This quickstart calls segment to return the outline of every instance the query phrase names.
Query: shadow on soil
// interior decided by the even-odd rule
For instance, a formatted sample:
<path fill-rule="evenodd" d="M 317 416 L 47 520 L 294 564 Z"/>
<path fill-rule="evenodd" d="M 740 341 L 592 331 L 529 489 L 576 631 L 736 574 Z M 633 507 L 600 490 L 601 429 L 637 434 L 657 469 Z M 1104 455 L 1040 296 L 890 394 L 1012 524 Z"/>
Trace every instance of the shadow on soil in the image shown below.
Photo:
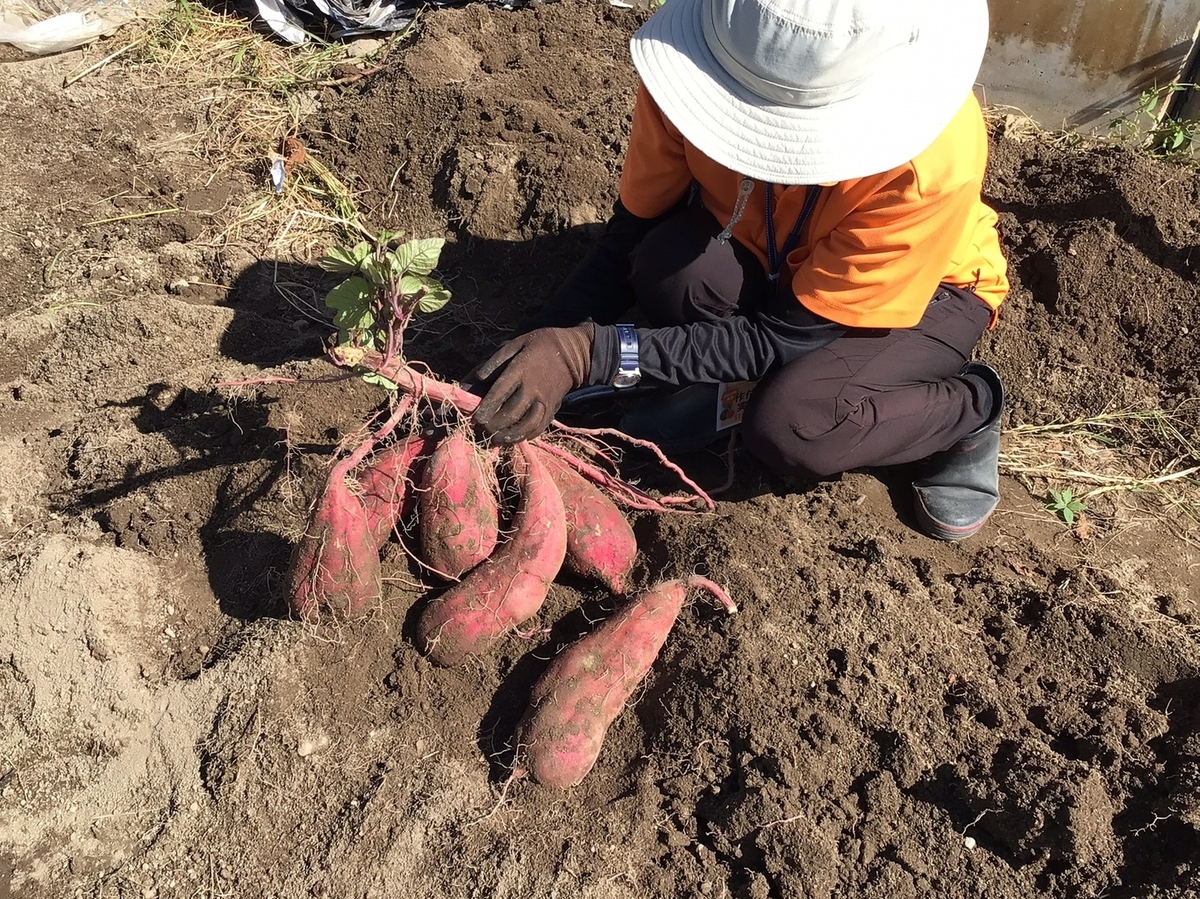
<path fill-rule="evenodd" d="M 1146 781 L 1149 786 L 1131 796 L 1113 822 L 1116 833 L 1123 837 L 1124 863 L 1118 873 L 1123 886 L 1113 893 L 1114 899 L 1133 899 L 1146 895 L 1192 895 L 1199 886 L 1193 865 L 1200 856 L 1200 829 L 1182 819 L 1189 817 L 1195 820 L 1200 804 L 1200 677 L 1188 677 L 1163 684 L 1149 705 L 1167 714 L 1169 730 L 1149 744 L 1164 771 Z"/>
<path fill-rule="evenodd" d="M 271 418 L 273 404 L 294 399 L 295 385 L 265 385 L 254 401 L 237 402 L 226 387 L 199 390 L 152 382 L 139 397 L 121 404 L 141 434 L 162 436 L 176 451 L 178 461 L 156 467 L 139 458 L 127 461 L 121 476 L 62 499 L 62 507 L 93 516 L 118 544 L 163 554 L 172 553 L 190 530 L 198 533 L 212 588 L 224 613 L 244 621 L 286 614 L 279 574 L 286 568 L 290 546 L 279 534 L 253 528 L 254 510 L 275 490 L 298 455 L 329 456 L 343 435 L 361 423 L 349 420 L 327 433 L 328 443 L 289 444 L 288 436 Z M 540 305 L 586 248 L 586 227 L 570 233 L 514 243 L 462 237 L 444 249 L 439 274 L 455 295 L 443 312 L 415 321 L 406 337 L 406 356 L 456 379 L 503 341 L 520 317 Z M 332 331 L 323 297 L 339 279 L 316 266 L 261 262 L 241 272 L 219 304 L 234 311 L 218 350 L 231 361 L 266 370 L 321 358 L 324 340 Z M 194 497 L 190 516 L 200 516 L 203 523 L 176 530 L 171 520 L 176 510 L 153 501 L 154 488 L 191 480 L 191 487 L 173 491 Z M 330 378 L 352 377 L 330 366 Z"/>
<path fill-rule="evenodd" d="M 117 545 L 134 547 L 157 553 L 170 553 L 183 538 L 176 534 L 172 516 L 147 504 L 137 494 L 174 481 L 196 478 L 214 487 L 214 496 L 203 505 L 212 511 L 198 529 L 212 588 L 224 613 L 243 620 L 278 615 L 283 609 L 277 598 L 263 588 L 267 572 L 281 568 L 288 549 L 275 533 L 240 531 L 237 523 L 272 490 L 286 469 L 283 432 L 267 425 L 269 403 L 236 404 L 219 390 L 199 391 L 158 383 L 149 385 L 143 396 L 122 405 L 133 409 L 132 420 L 140 433 L 161 435 L 174 446 L 182 462 L 155 468 L 142 468 L 140 462 L 129 462 L 124 479 L 84 492 L 69 504 L 76 512 L 92 514 L 104 530 L 114 535 Z M 246 484 L 239 473 L 252 463 L 258 473 Z M 323 446 L 298 448 L 316 454 L 327 450 Z M 185 519 L 197 513 L 184 511 Z"/>
<path fill-rule="evenodd" d="M 465 235 L 444 247 L 437 275 L 452 290 L 453 300 L 441 312 L 415 318 L 405 334 L 404 355 L 451 379 L 460 380 L 476 363 L 504 341 L 522 316 L 537 308 L 586 249 L 586 227 L 568 233 L 519 242 L 484 240 Z M 209 456 L 212 466 L 237 466 L 244 463 L 268 464 L 265 473 L 250 485 L 225 477 L 213 516 L 201 531 L 213 587 L 225 612 L 238 617 L 285 614 L 286 608 L 278 577 L 254 599 L 238 585 L 263 580 L 243 572 L 251 562 L 281 573 L 286 567 L 289 547 L 277 536 L 251 533 L 233 527 L 273 488 L 288 464 L 284 433 L 267 425 L 262 400 L 236 406 L 244 442 L 242 449 Z M 222 303 L 236 312 L 220 343 L 220 353 L 237 362 L 266 370 L 320 358 L 333 327 L 323 298 L 342 278 L 311 265 L 258 262 L 239 274 Z M 327 433 L 328 444 L 290 445 L 292 454 L 327 456 L 334 452 L 340 438 L 362 424 L 348 415 Z M 197 426 L 169 415 L 162 432 L 178 447 L 193 446 Z M 214 391 L 205 414 L 210 420 L 229 417 L 227 400 Z M 330 378 L 354 378 L 330 365 Z M 291 385 L 282 384 L 276 392 L 285 397 Z"/>
<path fill-rule="evenodd" d="M 1120 159 L 1122 151 L 1117 148 L 1099 149 L 1066 178 L 1061 171 L 1037 172 L 1038 164 L 1034 159 L 1026 160 L 1024 176 L 1033 184 L 1043 177 L 1047 184 L 1065 184 L 1075 191 L 1086 184 L 1086 192 L 1068 199 L 1040 195 L 1025 202 L 985 197 L 996 213 L 1012 215 L 1019 222 L 1049 223 L 1071 234 L 1073 229 L 1083 231 L 1089 222 L 1110 222 L 1123 241 L 1135 247 L 1150 261 L 1177 274 L 1184 280 L 1193 281 L 1200 263 L 1195 247 L 1182 248 L 1171 245 L 1165 238 L 1154 216 L 1136 211 L 1112 172 L 1096 165 L 1096 159 L 1107 155 Z M 1047 237 L 1035 229 L 1024 238 L 1030 251 L 1018 264 L 1019 281 L 1052 313 L 1057 311 L 1060 287 L 1059 268 Z"/>

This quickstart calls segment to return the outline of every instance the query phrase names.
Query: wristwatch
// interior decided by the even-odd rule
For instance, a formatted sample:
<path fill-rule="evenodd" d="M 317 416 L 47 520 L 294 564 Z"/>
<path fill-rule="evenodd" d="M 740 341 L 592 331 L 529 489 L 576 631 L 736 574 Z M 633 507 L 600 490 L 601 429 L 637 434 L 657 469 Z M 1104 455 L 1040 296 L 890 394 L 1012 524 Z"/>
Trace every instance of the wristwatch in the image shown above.
<path fill-rule="evenodd" d="M 619 357 L 619 367 L 611 383 L 614 388 L 626 388 L 634 386 L 640 382 L 641 376 L 639 365 L 638 342 L 636 330 L 633 325 L 625 324 L 615 324 L 618 339 Z"/>

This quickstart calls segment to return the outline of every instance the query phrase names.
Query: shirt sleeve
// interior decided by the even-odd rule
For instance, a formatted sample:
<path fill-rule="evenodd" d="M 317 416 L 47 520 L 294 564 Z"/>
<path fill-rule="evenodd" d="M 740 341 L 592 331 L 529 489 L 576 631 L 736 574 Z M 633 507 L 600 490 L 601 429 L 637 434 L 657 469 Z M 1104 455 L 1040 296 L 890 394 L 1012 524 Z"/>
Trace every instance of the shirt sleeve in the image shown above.
<path fill-rule="evenodd" d="M 645 219 L 656 218 L 669 210 L 685 196 L 692 184 L 693 176 L 687 161 L 683 137 L 664 116 L 644 86 L 639 86 L 634 108 L 630 137 L 619 185 L 620 199 L 626 209 L 635 216 Z"/>
<path fill-rule="evenodd" d="M 758 380 L 773 368 L 821 348 L 846 333 L 850 329 L 812 313 L 795 301 L 794 297 L 783 296 L 778 302 L 768 304 L 762 312 L 751 316 L 735 316 L 724 320 L 650 329 L 638 329 L 639 367 L 644 381 L 664 384 L 721 383 L 744 380 Z M 615 327 L 596 327 L 589 383 L 594 384 L 610 383 L 619 366 L 619 348 Z"/>

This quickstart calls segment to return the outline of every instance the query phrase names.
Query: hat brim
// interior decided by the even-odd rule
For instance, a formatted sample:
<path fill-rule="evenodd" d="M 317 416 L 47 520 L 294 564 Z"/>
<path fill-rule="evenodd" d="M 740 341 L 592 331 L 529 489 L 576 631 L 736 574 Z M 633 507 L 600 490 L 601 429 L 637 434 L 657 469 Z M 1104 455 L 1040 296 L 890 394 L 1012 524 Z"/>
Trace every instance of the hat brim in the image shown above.
<path fill-rule="evenodd" d="M 989 35 L 986 3 L 964 0 L 927 4 L 933 11 L 920 26 L 920 40 L 913 50 L 866 79 L 853 96 L 822 106 L 804 108 L 774 104 L 745 87 L 722 68 L 706 43 L 703 31 L 704 0 L 668 0 L 631 38 L 631 55 L 641 80 L 662 111 L 689 141 L 717 163 L 751 178 L 783 184 L 815 184 L 859 178 L 889 170 L 914 158 L 931 144 L 961 108 L 976 79 Z"/>

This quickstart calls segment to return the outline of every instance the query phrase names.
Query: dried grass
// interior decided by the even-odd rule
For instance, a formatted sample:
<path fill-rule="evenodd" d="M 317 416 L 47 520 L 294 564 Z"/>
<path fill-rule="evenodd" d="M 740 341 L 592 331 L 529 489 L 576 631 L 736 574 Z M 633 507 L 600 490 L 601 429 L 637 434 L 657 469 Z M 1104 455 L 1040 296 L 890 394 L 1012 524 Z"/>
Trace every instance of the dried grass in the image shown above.
<path fill-rule="evenodd" d="M 1007 105 L 989 105 L 985 102 L 982 108 L 984 118 L 989 130 L 1017 143 L 1036 142 L 1059 148 L 1081 148 L 1098 146 L 1104 143 L 1103 139 L 1095 133 L 1087 133 L 1071 126 L 1064 120 L 1058 128 L 1052 129 L 1044 127 L 1022 109 Z"/>
<path fill-rule="evenodd" d="M 1091 505 L 1102 496 L 1125 504 L 1127 510 L 1164 522 L 1189 541 L 1200 523 L 1200 439 L 1179 414 L 1157 409 L 1115 411 L 1061 423 L 1020 426 L 1006 431 L 1000 462 L 1001 470 L 1022 480 L 1033 494 L 1045 496 L 1051 488 L 1071 488 L 1077 498 Z"/>
<path fill-rule="evenodd" d="M 279 252 L 307 260 L 334 241 L 357 240 L 364 231 L 353 195 L 332 171 L 309 150 L 305 161 L 292 168 L 279 194 L 271 188 L 270 171 L 284 140 L 297 134 L 302 121 L 316 106 L 316 90 L 323 86 L 350 83 L 376 71 L 388 55 L 411 34 L 415 25 L 383 42 L 375 53 L 351 61 L 345 45 L 315 41 L 299 47 L 284 46 L 271 36 L 257 32 L 254 23 L 237 14 L 211 9 L 193 0 L 176 0 L 155 20 L 140 24 L 127 43 L 80 74 L 80 78 L 107 63 L 131 69 L 150 69 L 157 84 L 200 98 L 206 109 L 194 150 L 214 176 L 232 168 L 248 173 L 261 187 L 217 224 L 216 243 L 240 240 L 253 242 L 262 252 Z"/>

